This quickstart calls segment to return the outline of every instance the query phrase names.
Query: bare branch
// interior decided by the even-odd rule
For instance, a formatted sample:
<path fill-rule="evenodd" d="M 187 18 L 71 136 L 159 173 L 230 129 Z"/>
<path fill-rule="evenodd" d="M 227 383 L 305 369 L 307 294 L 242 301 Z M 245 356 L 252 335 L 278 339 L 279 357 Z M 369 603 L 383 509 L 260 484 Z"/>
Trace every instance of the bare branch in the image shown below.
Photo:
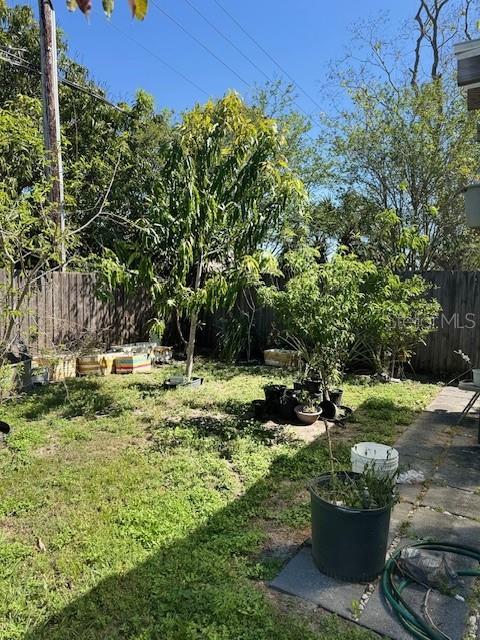
<path fill-rule="evenodd" d="M 419 34 L 416 42 L 414 64 L 412 70 L 412 77 L 411 82 L 412 86 L 416 86 L 420 62 L 420 55 L 421 45 L 425 36 L 425 25 L 422 16 L 423 1 L 422 1 L 415 16 L 415 20 L 419 26 Z"/>
<path fill-rule="evenodd" d="M 471 0 L 465 0 L 464 19 L 464 33 L 467 40 L 471 40 L 472 39 L 469 31 L 469 12 L 471 4 Z"/>
<path fill-rule="evenodd" d="M 70 235 L 78 234 L 86 228 L 96 220 L 102 214 L 114 182 L 115 178 L 121 159 L 121 155 L 119 155 L 109 184 L 107 189 L 102 199 L 101 204 L 97 213 L 90 218 L 85 224 L 71 231 Z"/>

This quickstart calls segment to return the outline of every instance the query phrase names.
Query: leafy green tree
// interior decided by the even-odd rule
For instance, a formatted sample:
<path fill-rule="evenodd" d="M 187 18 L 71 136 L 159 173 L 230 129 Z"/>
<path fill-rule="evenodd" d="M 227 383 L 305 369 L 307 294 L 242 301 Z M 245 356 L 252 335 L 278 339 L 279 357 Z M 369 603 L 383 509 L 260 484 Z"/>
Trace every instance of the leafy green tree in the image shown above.
<path fill-rule="evenodd" d="M 104 89 L 91 79 L 88 70 L 69 56 L 66 42 L 61 32 L 57 32 L 60 79 L 69 83 L 60 82 L 59 92 L 65 188 L 65 200 L 66 218 L 72 226 L 81 226 L 91 219 L 91 212 L 99 210 L 99 206 L 107 191 L 108 195 L 101 214 L 84 229 L 85 243 L 78 249 L 84 253 L 95 249 L 99 254 L 104 247 L 112 248 L 119 237 L 123 239 L 135 230 L 128 222 L 141 218 L 164 160 L 164 150 L 171 128 L 169 111 L 155 112 L 153 98 L 143 91 L 139 91 L 133 104 L 111 104 Z M 0 47 L 9 53 L 7 57 L 18 62 L 20 67 L 0 60 L 0 107 L 13 103 L 22 95 L 41 100 L 38 24 L 29 6 L 0 7 Z M 40 119 L 34 123 L 40 131 Z"/>
<path fill-rule="evenodd" d="M 283 138 L 278 134 L 275 121 L 267 118 L 259 111 L 248 108 L 237 94 L 231 93 L 216 103 L 210 102 L 186 114 L 173 141 L 165 172 L 169 215 L 181 224 L 180 243 L 177 266 L 173 272 L 180 276 L 174 286 L 180 290 L 179 305 L 188 312 L 190 327 L 187 348 L 186 376 L 191 377 L 199 310 L 203 307 L 213 309 L 222 304 L 231 305 L 249 273 L 259 272 L 259 265 L 253 254 L 266 237 L 269 229 L 277 223 L 286 204 L 304 194 L 302 184 L 289 170 L 283 151 Z"/>
<path fill-rule="evenodd" d="M 302 182 L 290 171 L 284 155 L 284 139 L 278 132 L 275 121 L 264 116 L 260 110 L 248 107 L 236 93 L 231 93 L 215 103 L 211 101 L 184 114 L 181 122 L 174 129 L 155 196 L 146 210 L 137 239 L 124 244 L 109 263 L 110 274 L 117 278 L 115 258 L 127 266 L 129 283 L 141 282 L 149 287 L 158 308 L 165 314 L 170 310 L 188 318 L 189 332 L 186 342 L 187 352 L 186 374 L 189 379 L 192 373 L 197 328 L 201 309 L 231 308 L 242 288 L 260 279 L 264 260 L 259 252 L 271 229 L 280 222 L 283 210 L 294 199 L 300 206 L 304 193 Z"/>
<path fill-rule="evenodd" d="M 300 353 L 307 368 L 319 372 L 325 388 L 337 380 L 347 364 L 367 364 L 377 371 L 382 371 L 387 364 L 393 371 L 395 362 L 408 360 L 414 349 L 434 327 L 433 320 L 440 310 L 438 303 L 427 298 L 429 286 L 418 274 L 403 280 L 393 270 L 391 264 L 376 264 L 371 261 L 359 259 L 354 253 L 337 252 L 329 262 L 320 263 L 317 249 L 304 248 L 286 254 L 285 262 L 291 276 L 287 281 L 284 288 L 268 287 L 261 291 L 264 303 L 274 309 L 286 342 Z"/>
<path fill-rule="evenodd" d="M 346 255 L 338 254 L 329 262 L 320 264 L 318 251 L 310 247 L 286 253 L 285 262 L 291 277 L 287 280 L 284 289 L 269 287 L 262 291 L 263 301 L 274 309 L 285 339 L 288 344 L 299 352 L 306 367 L 320 373 L 326 392 L 329 385 L 337 381 L 346 363 L 352 346 L 355 340 L 355 320 L 362 304 L 363 296 L 362 287 L 371 273 L 375 270 L 373 263 L 360 261 L 352 254 Z"/>
<path fill-rule="evenodd" d="M 9 109 L 0 109 L 0 267 L 5 273 L 5 282 L 0 288 L 0 366 L 11 348 L 20 342 L 28 343 L 29 336 L 22 335 L 22 320 L 32 287 L 39 278 L 46 273 L 59 269 L 61 264 L 60 247 L 63 240 L 71 250 L 76 246 L 77 236 L 69 230 L 62 236 L 48 203 L 49 182 L 45 178 L 46 158 L 42 138 L 36 125 L 41 116 L 41 105 L 37 100 L 24 97 Z"/>
<path fill-rule="evenodd" d="M 472 0 L 419 0 L 409 22 L 402 27 L 387 24 L 388 17 L 356 24 L 350 42 L 351 51 L 331 69 L 330 84 L 338 100 L 338 86 L 345 90 L 342 110 L 326 120 L 326 155 L 331 161 L 330 195 L 341 236 L 344 218 L 351 224 L 362 254 L 376 261 L 402 255 L 406 269 L 466 269 L 479 267 L 479 235 L 466 228 L 462 191 L 466 184 L 476 179 L 480 160 L 480 149 L 475 143 L 478 114 L 467 112 L 465 100 L 456 84 L 452 44 L 473 37 L 478 3 Z M 384 36 L 396 28 L 395 36 L 389 43 Z M 352 208 L 353 199 L 357 199 L 358 211 Z M 339 242 L 335 233 L 333 240 Z"/>
<path fill-rule="evenodd" d="M 401 253 L 404 257 L 405 267 L 410 270 L 426 270 L 436 268 L 466 268 L 480 266 L 476 236 L 466 228 L 462 193 L 464 186 L 475 179 L 480 156 L 473 141 L 475 136 L 475 118 L 467 113 L 461 97 L 448 81 L 439 80 L 413 87 L 392 88 L 386 85 L 372 88 L 365 86 L 351 95 L 355 109 L 333 123 L 333 153 L 338 183 L 348 185 L 369 206 L 358 208 L 357 234 L 362 236 L 367 255 L 375 259 L 388 259 Z M 408 233 L 421 239 L 415 243 L 408 242 Z M 345 207 L 339 206 L 339 217 L 345 213 Z"/>

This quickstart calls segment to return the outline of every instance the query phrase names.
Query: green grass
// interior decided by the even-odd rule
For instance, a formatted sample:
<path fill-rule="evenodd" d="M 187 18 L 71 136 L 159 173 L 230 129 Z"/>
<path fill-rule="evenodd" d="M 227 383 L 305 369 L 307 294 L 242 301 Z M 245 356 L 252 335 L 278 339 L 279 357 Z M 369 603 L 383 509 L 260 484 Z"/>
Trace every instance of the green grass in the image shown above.
<path fill-rule="evenodd" d="M 285 559 L 275 547 L 308 536 L 308 501 L 305 487 L 309 479 L 328 468 L 325 438 L 307 446 L 282 429 L 274 431 L 252 420 L 248 413 L 250 401 L 262 395 L 262 386 L 272 380 L 292 381 L 287 375 L 264 368 L 238 368 L 206 362 L 196 369 L 206 380 L 202 389 L 163 392 L 160 382 L 176 370 L 172 365 L 150 375 L 79 379 L 50 386 L 1 407 L 3 416 L 14 428 L 7 445 L 0 448 L 0 638 L 4 640 L 124 640 L 264 640 L 278 638 L 289 640 L 337 639 L 358 640 L 372 637 L 366 632 L 326 615 L 313 626 L 304 614 L 284 611 L 274 595 L 266 595 L 262 581 L 273 577 Z M 409 424 L 436 391 L 434 386 L 411 383 L 400 385 L 345 386 L 344 402 L 356 409 L 354 423 L 334 433 L 337 457 L 347 465 L 350 443 L 368 438 L 391 443 L 401 426 Z"/>

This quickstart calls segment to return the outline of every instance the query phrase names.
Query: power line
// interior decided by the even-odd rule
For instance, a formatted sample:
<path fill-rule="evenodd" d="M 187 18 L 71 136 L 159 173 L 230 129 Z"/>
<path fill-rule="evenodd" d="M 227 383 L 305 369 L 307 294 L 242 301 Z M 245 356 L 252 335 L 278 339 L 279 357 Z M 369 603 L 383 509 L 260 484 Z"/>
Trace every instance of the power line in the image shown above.
<path fill-rule="evenodd" d="M 273 83 L 273 79 L 262 69 L 258 65 L 254 60 L 253 60 L 243 51 L 213 23 L 189 0 L 184 0 L 208 25 L 226 41 L 245 59 L 270 82 Z M 297 107 L 308 119 L 312 120 L 313 116 L 303 109 L 299 103 L 294 100 L 293 101 Z"/>
<path fill-rule="evenodd" d="M 192 80 L 176 68 L 163 58 L 134 38 L 128 33 L 122 30 L 117 26 L 113 22 L 112 20 L 107 21 L 109 25 L 134 43 L 141 48 L 150 55 L 159 61 L 173 72 L 199 91 L 206 96 L 210 98 L 210 94 L 201 87 L 194 81 Z"/>
<path fill-rule="evenodd" d="M 272 80 L 257 64 L 254 60 L 253 60 L 245 53 L 227 36 L 211 21 L 189 0 L 183 0 L 215 31 L 215 32 L 227 42 L 245 59 L 258 71 L 269 81 L 272 82 Z"/>
<path fill-rule="evenodd" d="M 125 110 L 111 102 L 107 99 L 83 86 L 76 83 L 66 78 L 59 78 L 59 82 L 71 88 L 76 89 L 98 100 L 103 102 L 114 109 L 122 113 L 127 114 L 131 113 Z"/>
<path fill-rule="evenodd" d="M 270 82 L 273 82 L 272 78 L 262 69 L 229 38 L 213 23 L 189 0 L 184 1 L 217 33 L 226 41 L 245 59 Z M 177 26 L 209 53 L 236 76 L 249 88 L 252 86 L 244 79 L 231 67 L 221 59 L 202 42 L 192 34 L 177 21 L 155 3 L 154 0 L 150 0 L 151 3 Z M 306 111 L 294 99 L 294 103 L 301 112 L 311 121 L 314 117 Z"/>
<path fill-rule="evenodd" d="M 180 29 L 214 58 L 228 70 L 233 74 L 244 84 L 249 88 L 251 84 L 247 81 L 204 43 L 187 29 L 177 20 L 158 5 L 154 0 L 150 0 L 150 3 L 161 13 L 165 16 Z"/>
<path fill-rule="evenodd" d="M 106 104 L 112 108 L 124 114 L 128 114 L 130 113 L 112 103 L 107 99 L 99 94 L 96 93 L 88 88 L 66 78 L 59 77 L 58 81 L 63 84 L 86 94 Z M 13 65 L 35 74 L 41 75 L 40 69 L 32 66 L 27 63 L 21 58 L 7 50 L 0 47 L 0 59 Z"/>
<path fill-rule="evenodd" d="M 245 29 L 242 25 L 223 5 L 219 0 L 214 0 L 215 4 L 230 18 L 245 35 L 263 52 L 290 80 L 315 106 L 321 110 L 322 108 L 312 96 L 296 81 L 268 51 Z"/>

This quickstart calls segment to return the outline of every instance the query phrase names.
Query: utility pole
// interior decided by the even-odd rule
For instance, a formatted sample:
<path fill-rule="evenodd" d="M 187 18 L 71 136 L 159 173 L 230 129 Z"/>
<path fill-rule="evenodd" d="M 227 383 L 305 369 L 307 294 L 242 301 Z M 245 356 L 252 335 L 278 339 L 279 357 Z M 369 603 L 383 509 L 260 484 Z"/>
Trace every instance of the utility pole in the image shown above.
<path fill-rule="evenodd" d="M 49 174 L 52 179 L 52 186 L 49 199 L 54 206 L 54 215 L 62 235 L 65 229 L 64 206 L 63 168 L 62 163 L 59 107 L 55 11 L 51 0 L 38 0 L 39 4 L 40 45 L 43 106 L 43 124 L 44 142 L 49 158 Z M 61 253 L 62 269 L 66 259 L 65 248 L 62 239 Z"/>

